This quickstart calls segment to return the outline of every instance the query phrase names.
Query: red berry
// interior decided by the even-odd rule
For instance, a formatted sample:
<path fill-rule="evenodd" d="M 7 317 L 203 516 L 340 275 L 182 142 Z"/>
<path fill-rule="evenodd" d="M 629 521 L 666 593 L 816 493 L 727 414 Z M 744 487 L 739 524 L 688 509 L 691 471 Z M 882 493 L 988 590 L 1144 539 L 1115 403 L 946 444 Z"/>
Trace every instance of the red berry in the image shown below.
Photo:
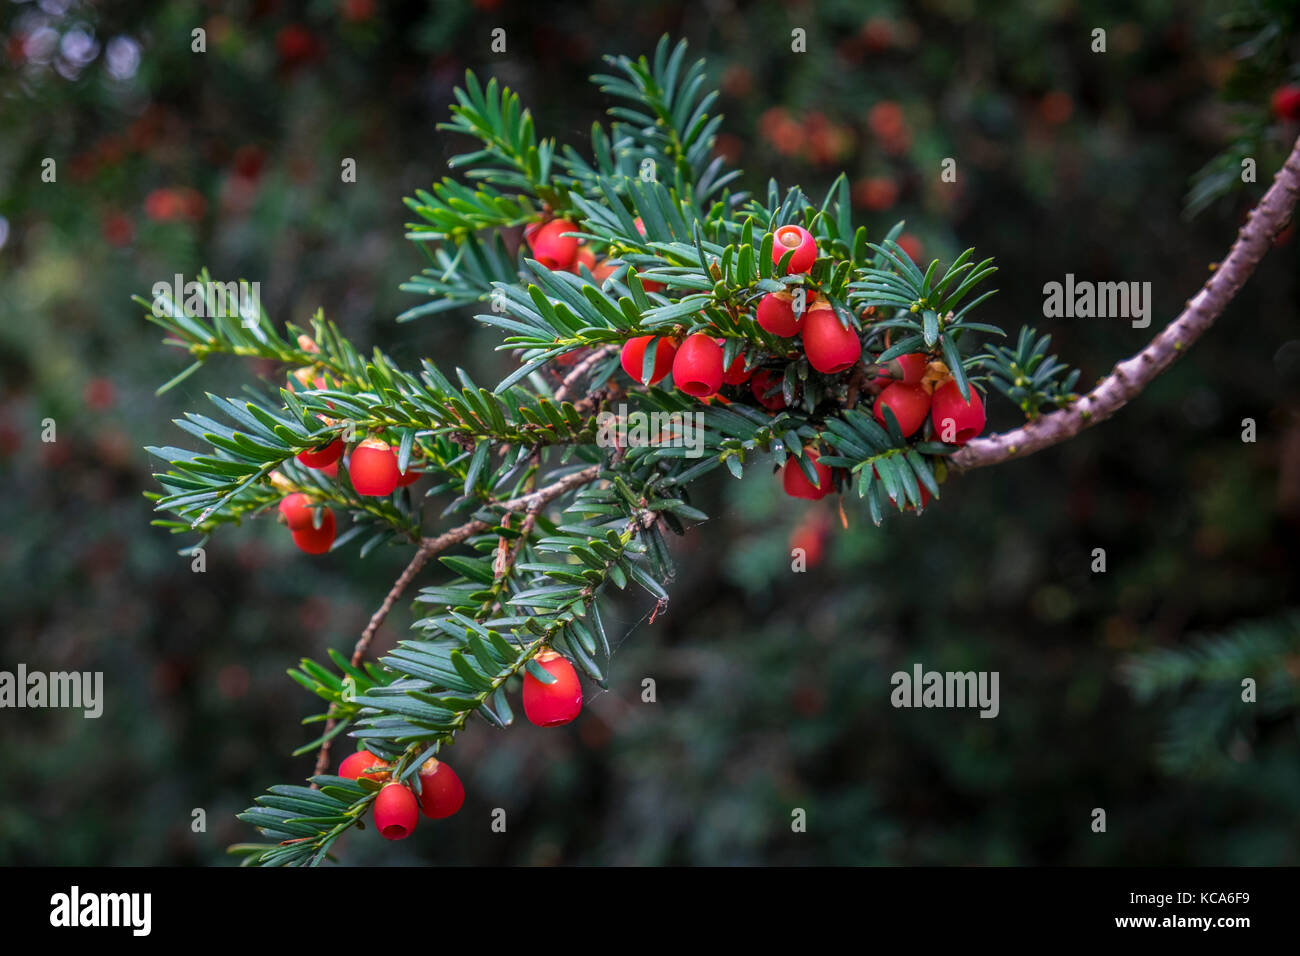
<path fill-rule="evenodd" d="M 207 206 L 207 202 L 203 195 L 193 188 L 185 187 L 176 191 L 181 217 L 196 221 L 200 220 L 203 216 Z"/>
<path fill-rule="evenodd" d="M 920 508 L 923 510 L 928 504 L 932 497 L 927 487 L 923 484 L 919 484 L 920 498 Z M 909 503 L 905 505 L 905 510 L 915 510 L 915 505 Z M 891 502 L 896 501 L 891 496 Z"/>
<path fill-rule="evenodd" d="M 602 283 L 617 271 L 620 265 L 618 261 L 612 261 L 609 259 L 602 260 L 591 269 L 594 278 L 598 283 Z"/>
<path fill-rule="evenodd" d="M 724 371 L 722 380 L 725 385 L 738 385 L 748 381 L 754 370 L 745 368 L 745 357 L 743 353 L 738 354 L 731 364 Z M 723 342 L 719 340 L 718 344 L 722 346 Z"/>
<path fill-rule="evenodd" d="M 337 479 L 339 460 L 332 463 L 319 469 L 322 474 L 332 479 Z"/>
<path fill-rule="evenodd" d="M 885 367 L 889 370 L 877 376 L 875 380 L 877 384 L 885 385 L 892 381 L 900 381 L 906 384 L 916 384 L 920 382 L 925 372 L 929 362 L 929 356 L 923 353 L 910 353 L 892 359 Z"/>
<path fill-rule="evenodd" d="M 152 191 L 145 197 L 144 206 L 146 217 L 154 221 L 167 222 L 180 218 L 183 212 L 183 205 L 179 194 L 168 188 L 160 188 Z"/>
<path fill-rule="evenodd" d="M 595 254 L 586 245 L 581 245 L 578 249 L 572 264 L 569 269 L 572 273 L 581 275 L 579 266 L 584 266 L 590 271 L 594 270 L 596 266 Z"/>
<path fill-rule="evenodd" d="M 756 312 L 757 321 L 760 326 L 771 334 L 788 338 L 797 334 L 802 328 L 805 315 L 796 315 L 793 306 L 793 296 L 785 292 L 774 292 L 766 295 L 760 300 Z"/>
<path fill-rule="evenodd" d="M 401 476 L 398 468 L 397 457 L 389 445 L 379 440 L 368 439 L 353 450 L 349 465 L 349 474 L 353 487 L 359 495 L 386 496 L 394 491 Z"/>
<path fill-rule="evenodd" d="M 250 180 L 255 180 L 261 175 L 265 162 L 265 155 L 257 145 L 247 144 L 236 149 L 231 163 L 234 173 L 239 177 Z"/>
<path fill-rule="evenodd" d="M 816 487 L 809 481 L 798 461 L 793 457 L 788 458 L 783 470 L 782 481 L 785 492 L 792 497 L 813 500 L 819 500 L 834 491 L 832 468 L 819 463 L 819 453 L 813 449 L 805 449 L 805 456 L 813 462 L 819 483 Z"/>
<path fill-rule="evenodd" d="M 783 256 L 791 250 L 795 250 L 788 264 L 785 274 L 805 273 L 810 269 L 817 255 L 817 246 L 813 237 L 805 228 L 795 225 L 786 225 L 777 229 L 774 238 L 772 255 L 774 265 L 778 265 Z"/>
<path fill-rule="evenodd" d="M 278 505 L 278 509 L 290 531 L 298 531 L 311 528 L 313 524 L 313 510 L 310 497 L 303 493 L 292 493 L 283 498 Z"/>
<path fill-rule="evenodd" d="M 419 773 L 421 788 L 420 804 L 425 815 L 435 820 L 453 816 L 463 805 L 465 794 L 464 786 L 455 772 L 449 765 L 434 758 L 430 758 L 422 766 Z"/>
<path fill-rule="evenodd" d="M 775 411 L 785 408 L 786 404 L 781 386 L 783 375 L 779 372 L 763 369 L 756 372 L 751 381 L 751 392 L 762 407 L 770 411 Z M 771 395 L 766 394 L 775 387 L 775 393 Z"/>
<path fill-rule="evenodd" d="M 561 354 L 555 357 L 554 360 L 558 366 L 569 368 L 576 364 L 590 354 L 590 349 L 580 347 L 578 348 Z"/>
<path fill-rule="evenodd" d="M 102 234 L 107 241 L 117 246 L 126 246 L 134 239 L 135 229 L 130 219 L 121 213 L 110 213 L 104 217 L 101 224 Z"/>
<path fill-rule="evenodd" d="M 1279 88 L 1273 94 L 1271 100 L 1272 111 L 1277 118 L 1287 120 L 1300 120 L 1300 85 L 1290 84 Z"/>
<path fill-rule="evenodd" d="M 314 469 L 321 469 L 338 461 L 343 454 L 345 446 L 343 439 L 339 438 L 320 448 L 308 450 L 298 454 L 297 460 L 306 467 Z"/>
<path fill-rule="evenodd" d="M 405 475 L 400 476 L 397 483 L 397 487 L 405 487 L 414 483 L 422 477 L 423 473 L 416 470 L 408 465 L 408 469 Z"/>
<path fill-rule="evenodd" d="M 952 444 L 963 445 L 982 431 L 987 421 L 981 398 L 974 388 L 970 388 L 970 402 L 963 400 L 956 382 L 950 380 L 935 390 L 932 401 L 931 416 L 935 431 L 940 440 Z"/>
<path fill-rule="evenodd" d="M 922 483 L 918 483 L 920 494 L 920 503 L 921 509 L 925 509 L 932 497 L 926 486 Z M 904 505 L 904 510 L 912 511 L 916 510 L 914 505 L 909 501 Z M 896 496 L 890 495 L 890 499 L 891 503 L 897 504 Z M 873 465 L 873 474 L 879 480 L 879 473 Z"/>
<path fill-rule="evenodd" d="M 899 191 L 896 183 L 892 178 L 885 176 L 880 176 L 860 180 L 853 186 L 853 199 L 856 204 L 864 206 L 869 210 L 880 211 L 890 208 L 897 200 Z"/>
<path fill-rule="evenodd" d="M 286 67 L 293 67 L 313 59 L 320 51 L 320 45 L 315 36 L 305 28 L 297 24 L 288 24 L 276 34 L 276 45 L 282 64 Z"/>
<path fill-rule="evenodd" d="M 861 342 L 855 329 L 844 326 L 835 312 L 823 299 L 811 306 L 806 316 L 802 336 L 802 340 L 809 362 L 813 368 L 824 374 L 834 374 L 847 370 L 857 363 L 861 354 Z"/>
<path fill-rule="evenodd" d="M 370 770 L 370 768 L 385 768 L 389 766 L 388 762 L 365 750 L 361 750 L 351 754 L 342 761 L 339 768 L 338 776 L 354 780 L 363 778 L 379 781 L 383 780 L 387 775 L 387 771 L 383 769 Z"/>
<path fill-rule="evenodd" d="M 525 716 L 535 725 L 545 727 L 567 724 L 578 716 L 582 705 L 582 693 L 577 674 L 570 662 L 554 651 L 544 650 L 535 659 L 540 666 L 557 680 L 551 684 L 544 684 L 530 673 L 525 672 L 522 697 Z"/>
<path fill-rule="evenodd" d="M 395 782 L 390 782 L 381 789 L 375 799 L 373 815 L 375 824 L 381 835 L 390 840 L 404 839 L 413 831 L 418 821 L 419 806 L 414 793 L 405 785 Z"/>
<path fill-rule="evenodd" d="M 702 398 L 713 394 L 721 387 L 723 376 L 723 350 L 714 339 L 703 333 L 697 333 L 687 337 L 678 349 L 672 366 L 674 382 L 677 388 L 697 398 Z"/>
<path fill-rule="evenodd" d="M 354 22 L 362 22 L 371 18 L 375 11 L 375 0 L 344 0 L 341 11 L 344 19 Z"/>
<path fill-rule="evenodd" d="M 640 270 L 638 270 L 638 276 L 645 292 L 650 293 L 662 292 L 665 287 L 663 283 L 658 282 L 654 280 L 650 280 L 640 275 Z M 627 282 L 626 275 L 624 281 Z"/>
<path fill-rule="evenodd" d="M 897 244 L 903 253 L 914 262 L 919 262 L 923 254 L 923 246 L 920 240 L 913 235 L 905 233 L 899 236 L 897 240 Z"/>
<path fill-rule="evenodd" d="M 794 529 L 789 540 L 789 548 L 794 549 L 803 549 L 806 567 L 811 568 L 817 566 L 821 561 L 824 554 L 827 534 L 830 526 L 823 520 L 812 520 L 803 522 Z"/>
<path fill-rule="evenodd" d="M 893 413 L 904 437 L 910 436 L 921 427 L 930 408 L 931 396 L 921 384 L 912 385 L 899 382 L 895 382 L 884 389 L 877 398 L 874 407 L 874 416 L 879 423 L 885 424 L 884 410 L 887 406 Z"/>
<path fill-rule="evenodd" d="M 624 343 L 621 354 L 621 363 L 624 370 L 629 376 L 643 384 L 654 385 L 663 379 L 672 369 L 677 348 L 671 340 L 650 335 L 632 337 Z M 657 341 L 653 371 L 649 382 L 645 382 L 642 378 L 644 355 L 652 340 Z"/>
<path fill-rule="evenodd" d="M 526 230 L 525 235 L 533 251 L 533 258 L 553 271 L 567 270 L 571 267 L 578 253 L 578 239 L 573 236 L 563 236 L 562 233 L 577 231 L 577 226 L 571 222 L 557 219 L 549 222 L 530 232 Z"/>
<path fill-rule="evenodd" d="M 98 411 L 102 411 L 111 407 L 115 400 L 115 387 L 110 379 L 99 377 L 88 379 L 83 390 L 83 399 L 88 408 Z"/>
<path fill-rule="evenodd" d="M 292 531 L 292 539 L 298 548 L 308 554 L 322 554 L 329 551 L 335 539 L 336 526 L 334 514 L 331 510 L 326 509 L 321 512 L 321 522 L 319 528 L 314 527 L 309 523 L 304 528 Z"/>

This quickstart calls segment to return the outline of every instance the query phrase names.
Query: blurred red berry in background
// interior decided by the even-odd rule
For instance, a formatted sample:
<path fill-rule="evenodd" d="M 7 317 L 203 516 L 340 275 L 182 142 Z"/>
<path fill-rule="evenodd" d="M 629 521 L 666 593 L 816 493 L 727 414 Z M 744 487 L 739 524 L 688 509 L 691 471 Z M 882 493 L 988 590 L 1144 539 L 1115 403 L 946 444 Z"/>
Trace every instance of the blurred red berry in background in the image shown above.
<path fill-rule="evenodd" d="M 870 52 L 877 53 L 887 50 L 894 42 L 894 28 L 892 22 L 882 17 L 873 17 L 864 24 L 860 31 L 860 35 L 866 47 Z"/>
<path fill-rule="evenodd" d="M 924 254 L 924 247 L 920 240 L 915 236 L 909 233 L 904 233 L 898 237 L 897 242 L 900 248 L 915 262 L 919 262 Z"/>
<path fill-rule="evenodd" d="M 287 69 L 294 69 L 307 63 L 319 56 L 322 51 L 321 45 L 316 36 L 300 24 L 290 24 L 280 29 L 275 40 L 277 52 L 282 66 Z"/>
<path fill-rule="evenodd" d="M 235 151 L 231 165 L 234 172 L 237 176 L 247 179 L 254 180 L 260 176 L 265 164 L 265 155 L 259 146 L 248 144 L 240 147 Z"/>
<path fill-rule="evenodd" d="M 816 567 L 823 560 L 827 540 L 831 527 L 830 518 L 824 510 L 818 508 L 808 512 L 797 526 L 792 530 L 789 542 L 790 550 L 802 549 L 806 568 Z"/>
<path fill-rule="evenodd" d="M 352 22 L 363 22 L 371 19 L 375 11 L 375 0 L 343 0 L 340 11 L 343 19 Z"/>
<path fill-rule="evenodd" d="M 1275 116 L 1280 119 L 1291 120 L 1300 120 L 1300 85 L 1292 84 L 1276 89 L 1271 98 L 1271 108 Z"/>
<path fill-rule="evenodd" d="M 179 199 L 171 189 L 162 188 L 151 191 L 145 198 L 144 209 L 146 217 L 156 222 L 169 222 L 180 218 L 181 206 Z"/>
<path fill-rule="evenodd" d="M 726 95 L 738 98 L 743 98 L 751 92 L 753 87 L 753 74 L 749 68 L 740 64 L 731 64 L 724 72 L 720 84 L 720 88 Z"/>
<path fill-rule="evenodd" d="M 894 180 L 886 175 L 859 179 L 853 186 L 852 194 L 854 203 L 873 211 L 881 211 L 892 207 L 897 201 L 899 190 Z"/>
<path fill-rule="evenodd" d="M 761 137 L 781 155 L 794 155 L 801 148 L 803 140 L 803 130 L 784 107 L 774 106 L 765 111 L 759 118 L 759 130 Z"/>
<path fill-rule="evenodd" d="M 86 406 L 91 410 L 102 411 L 111 407 L 115 401 L 115 387 L 109 379 L 101 377 L 96 377 L 88 380 L 83 389 L 83 399 Z"/>
<path fill-rule="evenodd" d="M 1040 117 L 1046 122 L 1052 125 L 1061 125 L 1068 121 L 1073 112 L 1074 106 L 1073 99 L 1068 93 L 1061 91 L 1051 91 L 1045 95 L 1039 103 L 1038 110 Z"/>
<path fill-rule="evenodd" d="M 868 114 L 868 125 L 874 135 L 881 138 L 892 138 L 904 133 L 906 129 L 904 116 L 901 107 L 895 102 L 885 100 L 873 105 Z"/>
<path fill-rule="evenodd" d="M 101 223 L 101 231 L 105 240 L 115 246 L 125 246 L 131 243 L 135 235 L 135 230 L 131 220 L 121 213 L 114 212 L 105 214 Z"/>

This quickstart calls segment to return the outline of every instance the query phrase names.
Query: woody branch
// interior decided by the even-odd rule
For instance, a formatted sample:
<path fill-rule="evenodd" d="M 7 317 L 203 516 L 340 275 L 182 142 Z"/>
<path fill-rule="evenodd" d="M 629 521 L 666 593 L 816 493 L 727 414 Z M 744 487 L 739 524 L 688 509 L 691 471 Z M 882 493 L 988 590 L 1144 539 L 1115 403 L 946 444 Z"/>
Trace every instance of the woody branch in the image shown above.
<path fill-rule="evenodd" d="M 1245 283 L 1268 250 L 1275 236 L 1286 225 L 1300 196 L 1300 138 L 1266 193 L 1249 215 L 1230 251 L 1198 293 L 1189 301 L 1183 311 L 1142 350 L 1121 363 L 1090 392 L 1071 405 L 1011 431 L 972 440 L 949 460 L 959 470 L 978 468 L 1029 455 L 1073 437 L 1086 428 L 1110 418 L 1136 396 L 1206 332 Z"/>

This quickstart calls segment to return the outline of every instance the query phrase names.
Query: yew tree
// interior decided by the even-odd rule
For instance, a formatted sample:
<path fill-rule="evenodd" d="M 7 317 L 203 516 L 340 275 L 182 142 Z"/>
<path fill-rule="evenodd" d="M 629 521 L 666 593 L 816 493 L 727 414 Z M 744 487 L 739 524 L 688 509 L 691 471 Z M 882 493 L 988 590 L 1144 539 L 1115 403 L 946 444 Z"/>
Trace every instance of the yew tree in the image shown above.
<path fill-rule="evenodd" d="M 260 308 L 232 312 L 204 273 L 191 294 L 137 300 L 193 362 L 166 389 L 220 353 L 279 363 L 286 377 L 278 393 L 209 398 L 213 407 L 176 421 L 199 448 L 157 447 L 160 525 L 204 542 L 221 527 L 281 519 L 302 551 L 405 549 L 410 559 L 351 650 L 300 662 L 288 675 L 325 704 L 299 754 L 317 753 L 308 785 L 274 785 L 240 816 L 266 839 L 231 848 L 251 865 L 318 864 L 345 831 L 374 819 L 390 839 L 410 834 L 421 800 L 427 816 L 450 816 L 464 797 L 448 751 L 473 717 L 506 729 L 520 704 L 533 722 L 551 726 L 575 719 L 583 697 L 576 673 L 602 687 L 612 664 L 601 608 L 611 589 L 643 588 L 666 614 L 672 568 L 665 536 L 689 533 L 708 517 L 691 501 L 691 483 L 720 468 L 738 480 L 771 481 L 797 497 L 839 496 L 878 524 L 888 515 L 934 508 L 960 473 L 1038 452 L 1114 415 L 1206 331 L 1251 273 L 1291 214 L 1300 186 L 1299 143 L 1206 283 L 1148 344 L 1081 393 L 1078 372 L 1049 353 L 1050 338 L 1027 327 L 1008 332 L 987 317 L 994 263 L 967 250 L 949 263 L 915 262 L 899 243 L 901 222 L 876 234 L 854 220 L 845 176 L 819 197 L 769 181 L 758 193 L 739 189 L 741 173 L 715 154 L 717 94 L 704 66 L 664 39 L 649 58 L 612 57 L 594 81 L 615 103 L 582 150 L 541 137 L 517 93 L 468 73 L 442 130 L 477 143 L 449 163 L 457 173 L 408 198 L 411 238 L 429 262 L 404 288 L 426 298 L 398 321 L 447 313 L 494 327 L 512 368 L 502 380 L 483 384 L 428 357 L 415 369 L 348 341 L 324 313 L 281 327 Z M 414 630 L 384 656 L 373 659 L 369 645 L 392 608 L 418 582 Z M 1019 408 L 1025 424 L 1000 434 L 983 434 L 985 400 Z"/>

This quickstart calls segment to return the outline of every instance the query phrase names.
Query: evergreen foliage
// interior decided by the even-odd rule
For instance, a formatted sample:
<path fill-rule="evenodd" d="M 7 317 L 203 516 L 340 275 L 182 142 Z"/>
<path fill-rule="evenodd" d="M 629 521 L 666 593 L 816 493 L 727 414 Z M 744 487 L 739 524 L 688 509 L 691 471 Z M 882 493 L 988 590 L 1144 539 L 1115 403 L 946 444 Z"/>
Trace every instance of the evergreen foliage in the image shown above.
<path fill-rule="evenodd" d="M 965 397 L 987 380 L 1033 417 L 1045 404 L 1062 403 L 1077 376 L 1042 354 L 1047 341 L 1022 332 L 1019 350 L 972 354 L 969 337 L 1003 332 L 970 316 L 992 293 L 978 288 L 995 268 L 968 249 L 945 269 L 914 263 L 898 244 L 901 222 L 874 241 L 852 220 L 847 178 L 841 176 L 820 202 L 771 181 L 760 197 L 732 190 L 740 176 L 712 154 L 720 119 L 704 65 L 663 39 L 651 58 L 612 57 L 595 82 L 616 101 L 608 128 L 593 126 L 589 156 L 541 137 L 516 92 L 468 74 L 444 130 L 476 139 L 479 147 L 450 161 L 465 181 L 445 179 L 405 201 L 416 218 L 407 233 L 429 257 L 429 265 L 403 288 L 429 297 L 398 318 L 406 322 L 461 307 L 478 308 L 477 320 L 500 330 L 517 367 L 490 388 L 428 360 L 404 370 L 377 349 L 366 356 L 321 314 L 281 335 L 267 315 L 224 315 L 210 291 L 181 301 L 136 299 L 194 363 L 164 387 L 171 387 L 218 353 L 275 361 L 290 373 L 279 393 L 209 398 L 216 414 L 190 413 L 176 423 L 204 448 L 150 447 L 164 465 L 154 499 L 164 528 L 207 536 L 221 526 L 267 515 L 290 490 L 347 513 L 352 521 L 332 546 L 402 546 L 437 555 L 449 578 L 420 590 L 415 633 L 377 663 L 351 660 L 332 650 L 328 664 L 305 659 L 289 676 L 325 701 L 324 732 L 299 750 L 304 754 L 344 734 L 393 762 L 395 778 L 415 784 L 420 764 L 446 747 L 474 715 L 500 728 L 514 720 L 506 692 L 524 673 L 550 680 L 533 658 L 545 648 L 561 652 L 600 684 L 610 657 L 599 605 L 608 588 L 638 587 L 665 605 L 672 571 L 664 538 L 708 517 L 690 504 L 689 482 L 722 466 L 739 479 L 749 465 L 781 465 L 792 455 L 812 479 L 811 448 L 864 498 L 873 522 L 939 493 L 953 447 L 938 440 L 930 423 L 906 439 L 890 412 L 882 426 L 860 403 L 891 358 L 920 350 L 945 363 Z M 322 774 L 307 787 L 274 787 L 241 817 L 273 842 L 234 846 L 246 864 L 319 864 L 342 833 L 360 822 L 378 786 Z M 756 404 L 745 385 L 706 405 L 667 387 L 625 389 L 616 378 L 618 345 L 637 334 L 684 336 L 702 331 L 724 343 L 725 363 L 778 372 L 787 407 L 773 415 Z M 776 338 L 756 323 L 752 308 L 768 292 L 798 291 L 823 296 L 864 344 L 863 361 L 842 375 L 824 375 L 811 368 L 798 340 Z M 350 441 L 381 436 L 433 484 L 418 498 L 407 487 L 384 499 L 356 494 L 341 466 L 335 478 L 296 462 L 296 455 L 340 438 Z M 703 414 L 702 456 L 692 459 L 673 443 L 619 447 L 600 440 L 599 420 L 616 401 L 639 411 Z M 598 280 L 587 264 L 556 272 L 511 244 L 512 229 L 562 218 L 609 271 Z M 800 224 L 814 235 L 820 253 L 808 273 L 791 275 L 771 255 L 775 229 Z M 434 498 L 449 499 L 438 518 L 465 521 L 448 539 L 427 536 L 425 506 Z"/>

